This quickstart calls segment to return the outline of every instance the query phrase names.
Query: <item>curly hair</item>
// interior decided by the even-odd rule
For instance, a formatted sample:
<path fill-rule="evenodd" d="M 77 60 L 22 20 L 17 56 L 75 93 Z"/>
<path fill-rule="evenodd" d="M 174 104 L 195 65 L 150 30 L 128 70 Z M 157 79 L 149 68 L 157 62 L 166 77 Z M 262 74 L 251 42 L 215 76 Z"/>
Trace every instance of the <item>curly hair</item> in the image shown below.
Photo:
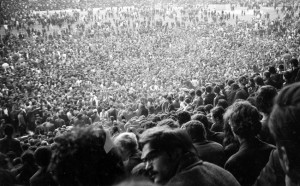
<path fill-rule="evenodd" d="M 285 147 L 288 160 L 289 160 L 289 169 L 287 173 L 292 179 L 300 180 L 299 174 L 300 168 L 300 163 L 299 158 L 300 154 L 299 150 L 300 146 L 300 123 L 299 125 L 300 117 L 300 82 L 293 84 L 282 89 L 278 96 L 276 97 L 274 106 L 272 111 L 270 115 L 269 125 L 271 132 L 276 140 L 277 146 L 281 147 Z M 282 148 L 277 148 L 280 150 Z"/>
<path fill-rule="evenodd" d="M 255 137 L 260 131 L 261 129 L 260 115 L 257 109 L 253 106 L 247 101 L 238 101 L 240 102 L 236 102 L 228 108 L 224 115 L 224 120 L 228 120 L 231 126 L 234 133 L 241 138 L 242 138 L 246 139 Z"/>
<path fill-rule="evenodd" d="M 269 114 L 270 114 L 272 109 L 274 98 L 276 97 L 277 93 L 277 92 L 276 88 L 270 85 L 267 85 L 262 87 L 258 90 L 258 94 L 256 98 L 256 105 L 258 110 L 264 113 Z"/>
<path fill-rule="evenodd" d="M 55 139 L 57 147 L 53 152 L 53 154 L 49 169 L 53 174 L 59 185 L 72 185 L 76 186 L 81 185 L 110 185 L 121 178 L 124 173 L 124 166 L 121 157 L 116 149 L 112 144 L 107 132 L 94 126 L 92 126 L 85 128 L 75 128 L 71 131 Z M 108 148 L 106 145 L 110 144 Z"/>

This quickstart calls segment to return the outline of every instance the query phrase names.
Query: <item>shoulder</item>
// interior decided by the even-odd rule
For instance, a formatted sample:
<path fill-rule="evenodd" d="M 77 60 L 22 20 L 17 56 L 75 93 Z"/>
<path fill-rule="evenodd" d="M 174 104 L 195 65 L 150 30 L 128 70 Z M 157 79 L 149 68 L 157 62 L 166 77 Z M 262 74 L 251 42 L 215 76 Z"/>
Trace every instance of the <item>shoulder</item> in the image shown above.
<path fill-rule="evenodd" d="M 184 171 L 176 175 L 171 179 L 167 185 L 171 186 L 175 185 L 178 186 L 201 185 L 222 186 L 229 185 L 234 186 L 238 186 L 239 184 L 238 183 L 231 173 L 218 166 L 208 162 L 203 162 Z"/>

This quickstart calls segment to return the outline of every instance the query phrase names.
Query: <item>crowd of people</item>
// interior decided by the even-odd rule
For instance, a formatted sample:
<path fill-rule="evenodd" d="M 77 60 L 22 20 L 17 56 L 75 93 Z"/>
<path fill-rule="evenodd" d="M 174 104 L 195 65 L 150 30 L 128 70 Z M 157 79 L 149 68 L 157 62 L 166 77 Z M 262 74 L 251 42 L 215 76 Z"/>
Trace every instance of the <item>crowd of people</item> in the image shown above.
<path fill-rule="evenodd" d="M 300 48 L 300 10 L 298 6 L 282 6 L 275 20 L 262 11 L 249 7 L 240 13 L 233 11 L 218 11 L 202 4 L 193 6 L 165 4 L 145 6 L 131 4 L 101 9 L 78 5 L 83 4 L 97 6 L 95 1 L 47 1 L 41 3 L 48 7 L 39 7 L 40 1 L 20 2 L 20 7 L 24 6 L 28 9 L 19 9 L 9 2 L 0 6 L 14 8 L 13 19 L 4 19 L 0 45 L 0 107 L 0 185 L 201 185 L 258 185 L 293 185 L 299 183 L 299 129 L 298 124 L 300 73 L 298 65 Z M 255 15 L 252 22 L 241 20 L 247 14 Z M 58 7 L 63 11 L 49 11 Z M 234 0 L 225 3 L 241 3 Z M 249 1 L 253 6 L 257 1 Z M 6 13 L 1 11 L 3 18 Z"/>

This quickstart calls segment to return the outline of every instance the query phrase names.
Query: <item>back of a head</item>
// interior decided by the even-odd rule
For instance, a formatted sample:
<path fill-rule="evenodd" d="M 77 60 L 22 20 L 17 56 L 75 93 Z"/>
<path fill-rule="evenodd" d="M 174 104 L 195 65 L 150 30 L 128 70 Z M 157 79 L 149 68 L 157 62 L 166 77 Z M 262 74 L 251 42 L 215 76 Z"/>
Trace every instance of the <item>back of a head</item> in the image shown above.
<path fill-rule="evenodd" d="M 120 151 L 125 151 L 129 153 L 130 154 L 136 152 L 138 149 L 138 144 L 137 139 L 135 134 L 130 132 L 126 132 L 119 134 L 114 140 L 114 144 L 120 149 L 122 150 Z"/>
<path fill-rule="evenodd" d="M 223 121 L 223 116 L 225 112 L 224 108 L 219 106 L 216 107 L 211 110 L 212 117 L 221 121 Z"/>
<path fill-rule="evenodd" d="M 40 147 L 35 151 L 34 156 L 35 160 L 38 165 L 42 167 L 47 167 L 49 165 L 51 158 L 52 153 L 50 148 L 46 147 Z"/>
<path fill-rule="evenodd" d="M 179 125 L 172 119 L 164 119 L 160 121 L 157 123 L 157 126 L 163 127 L 161 126 L 167 126 L 174 129 L 177 128 L 179 128 Z"/>
<path fill-rule="evenodd" d="M 299 159 L 300 155 L 300 122 L 300 83 L 296 83 L 282 89 L 277 97 L 276 97 L 274 106 L 270 116 L 269 125 L 271 132 L 275 139 L 279 152 L 279 156 L 283 162 L 284 169 L 288 177 L 294 182 L 299 183 L 300 181 L 300 163 Z"/>
<path fill-rule="evenodd" d="M 189 112 L 185 111 L 180 111 L 182 112 L 179 112 L 177 116 L 178 116 L 178 122 L 180 125 L 180 126 L 185 123 L 191 120 L 191 117 Z"/>
<path fill-rule="evenodd" d="M 254 78 L 254 81 L 257 85 L 262 86 L 264 85 L 264 81 L 262 77 L 260 76 L 258 76 Z"/>
<path fill-rule="evenodd" d="M 205 90 L 207 93 L 211 93 L 212 91 L 212 87 L 211 86 L 207 86 L 205 89 Z"/>
<path fill-rule="evenodd" d="M 10 137 L 13 135 L 14 131 L 14 129 L 12 125 L 8 124 L 7 124 L 4 129 L 5 136 L 6 135 Z"/>
<path fill-rule="evenodd" d="M 199 89 L 196 90 L 196 94 L 199 98 L 202 94 L 202 91 Z"/>
<path fill-rule="evenodd" d="M 54 150 L 51 162 L 49 166 L 49 170 L 54 173 L 54 176 L 60 185 L 73 185 L 77 186 L 82 185 L 111 185 L 120 179 L 121 179 L 124 174 L 124 168 L 122 160 L 109 135 L 109 133 L 95 126 L 90 126 L 85 128 L 75 128 L 71 131 L 60 136 L 55 139 L 57 146 Z"/>
<path fill-rule="evenodd" d="M 298 67 L 298 60 L 294 58 L 295 59 L 292 59 L 288 62 L 290 63 L 292 67 Z"/>
<path fill-rule="evenodd" d="M 196 114 L 191 117 L 192 120 L 196 120 L 202 123 L 206 129 L 207 131 L 209 127 L 209 122 L 207 117 L 203 114 Z"/>
<path fill-rule="evenodd" d="M 35 161 L 33 152 L 30 150 L 28 150 L 24 152 L 23 153 L 21 156 L 21 158 L 24 165 L 26 163 L 31 165 L 35 164 Z"/>
<path fill-rule="evenodd" d="M 224 99 L 219 99 L 217 105 L 218 106 L 223 107 L 223 109 L 227 109 L 228 105 L 228 102 Z"/>
<path fill-rule="evenodd" d="M 207 114 L 210 113 L 213 108 L 213 105 L 211 104 L 207 104 L 207 106 L 206 104 L 204 108 L 205 110 L 205 111 Z"/>
<path fill-rule="evenodd" d="M 270 66 L 268 70 L 271 74 L 276 74 L 276 68 L 274 66 Z"/>
<path fill-rule="evenodd" d="M 206 131 L 204 125 L 199 121 L 195 120 L 191 120 L 183 125 L 183 128 L 185 128 L 187 132 L 190 136 L 193 142 L 201 142 L 205 140 L 206 140 Z"/>
<path fill-rule="evenodd" d="M 265 71 L 263 74 L 265 78 L 270 78 L 270 74 L 271 75 L 269 71 Z"/>
<path fill-rule="evenodd" d="M 142 145 L 149 144 L 150 144 L 151 148 L 160 151 L 166 152 L 171 154 L 173 152 L 177 149 L 179 149 L 184 153 L 191 152 L 195 154 L 196 154 L 196 151 L 192 143 L 191 139 L 185 130 L 181 129 L 172 129 L 168 127 L 154 127 L 143 132 L 140 138 L 140 142 Z"/>
<path fill-rule="evenodd" d="M 269 114 L 271 114 L 270 113 L 272 109 L 274 98 L 276 97 L 277 93 L 277 91 L 275 87 L 268 85 L 262 87 L 258 90 L 258 94 L 256 98 L 256 105 L 258 110 L 264 113 Z"/>
<path fill-rule="evenodd" d="M 238 90 L 239 89 L 239 85 L 235 83 L 231 84 L 231 89 L 234 90 Z"/>
<path fill-rule="evenodd" d="M 257 109 L 248 102 L 246 101 L 238 101 L 240 102 L 236 102 L 228 108 L 224 115 L 224 120 L 229 122 L 231 126 L 234 133 L 241 138 L 246 139 L 254 138 L 260 131 L 261 130 L 260 115 Z"/>

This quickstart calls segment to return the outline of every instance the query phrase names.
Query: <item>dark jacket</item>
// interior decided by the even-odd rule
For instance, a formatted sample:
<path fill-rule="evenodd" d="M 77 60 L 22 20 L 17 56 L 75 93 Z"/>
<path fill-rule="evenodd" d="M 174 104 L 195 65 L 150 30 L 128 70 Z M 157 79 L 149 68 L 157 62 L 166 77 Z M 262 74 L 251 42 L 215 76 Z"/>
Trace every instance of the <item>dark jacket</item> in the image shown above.
<path fill-rule="evenodd" d="M 254 185 L 252 186 L 285 186 L 285 174 L 281 166 L 277 149 L 275 150 L 273 150 L 270 154 L 269 161 L 260 173 Z"/>
<path fill-rule="evenodd" d="M 235 178 L 228 172 L 222 168 L 208 162 L 204 162 L 195 155 L 191 153 L 188 153 L 182 157 L 175 175 L 169 181 L 165 186 L 195 186 L 199 185 L 204 186 L 239 186 L 239 184 Z"/>
<path fill-rule="evenodd" d="M 204 142 L 199 142 L 193 143 L 201 160 L 209 162 L 217 165 L 221 167 L 223 167 L 225 162 L 224 150 L 222 145 L 216 142 L 210 141 L 202 141 Z"/>
<path fill-rule="evenodd" d="M 204 101 L 204 105 L 208 105 L 209 104 L 213 105 L 214 103 L 215 94 L 211 93 L 206 95 L 205 94 Z"/>
<path fill-rule="evenodd" d="M 33 186 L 54 186 L 56 185 L 53 179 L 51 174 L 46 170 L 48 169 L 42 168 L 38 170 L 30 179 L 30 185 Z"/>
<path fill-rule="evenodd" d="M 15 139 L 6 137 L 2 138 L 4 139 L 0 139 L 0 152 L 4 153 L 5 154 L 9 152 L 10 151 L 11 151 L 15 152 L 18 157 L 20 157 L 22 152 L 21 146 L 19 141 Z"/>
<path fill-rule="evenodd" d="M 225 165 L 225 169 L 232 173 L 242 186 L 249 186 L 254 184 L 256 179 L 261 171 L 268 161 L 270 153 L 275 148 L 274 146 L 261 141 L 259 139 L 255 138 L 241 143 L 240 146 L 239 151 L 230 157 L 228 161 L 227 161 Z"/>

